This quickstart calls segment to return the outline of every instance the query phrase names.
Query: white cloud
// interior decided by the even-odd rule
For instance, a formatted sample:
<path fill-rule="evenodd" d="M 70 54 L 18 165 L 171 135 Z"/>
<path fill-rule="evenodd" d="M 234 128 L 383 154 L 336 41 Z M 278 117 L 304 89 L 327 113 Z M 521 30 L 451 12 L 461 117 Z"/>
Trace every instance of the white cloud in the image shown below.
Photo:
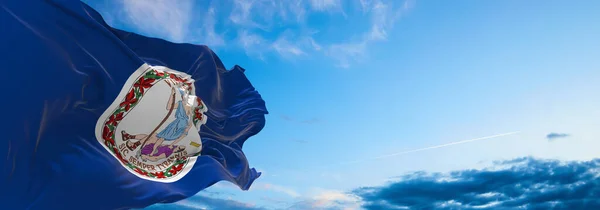
<path fill-rule="evenodd" d="M 321 50 L 322 47 L 311 37 L 315 32 L 301 34 L 299 35 L 294 33 L 290 30 L 287 30 L 280 35 L 272 44 L 271 46 L 275 52 L 276 52 L 281 56 L 289 59 L 294 58 L 300 56 L 304 56 L 312 52 Z"/>
<path fill-rule="evenodd" d="M 281 55 L 285 57 L 294 56 L 304 55 L 306 53 L 305 52 L 301 50 L 298 46 L 291 43 L 284 37 L 279 37 L 272 45 L 272 47 Z"/>
<path fill-rule="evenodd" d="M 352 201 L 356 202 L 360 200 L 359 199 L 358 197 L 354 195 L 345 193 L 338 191 L 329 190 L 325 190 L 313 198 L 318 201 L 318 204 L 323 205 L 334 202 L 335 201 L 346 201 L 350 202 Z"/>
<path fill-rule="evenodd" d="M 269 31 L 278 19 L 284 15 L 286 11 L 283 4 L 278 4 L 274 1 L 268 0 L 233 0 L 233 8 L 230 13 L 229 18 L 230 21 L 239 27 L 242 27 L 246 29 L 258 29 L 264 31 Z"/>
<path fill-rule="evenodd" d="M 256 24 L 252 22 L 251 17 L 251 10 L 253 5 L 253 1 L 249 0 L 234 0 L 234 5 L 233 9 L 230 14 L 229 19 L 230 20 L 234 23 L 239 25 L 254 26 Z"/>
<path fill-rule="evenodd" d="M 237 43 L 242 47 L 248 56 L 259 56 L 260 60 L 264 60 L 263 54 L 267 45 L 268 45 L 266 40 L 260 36 L 256 34 L 254 34 L 246 30 L 242 30 L 238 31 Z"/>
<path fill-rule="evenodd" d="M 393 14 L 389 14 L 394 11 L 390 11 L 390 6 L 379 1 L 373 5 L 372 10 L 372 23 L 370 31 L 367 36 L 366 39 L 370 41 L 386 40 L 387 36 L 387 31 L 392 24 L 395 18 Z"/>
<path fill-rule="evenodd" d="M 318 11 L 324 11 L 339 8 L 341 7 L 341 2 L 338 0 L 311 0 L 309 1 L 312 9 Z"/>
<path fill-rule="evenodd" d="M 400 5 L 393 5 L 393 2 L 389 2 L 385 3 L 381 1 L 376 1 L 372 2 L 371 13 L 372 13 L 371 20 L 371 29 L 367 37 L 368 40 L 377 41 L 386 40 L 388 35 L 387 32 L 392 29 L 394 24 L 400 17 L 404 13 L 411 9 L 415 2 L 415 0 L 406 0 Z"/>
<path fill-rule="evenodd" d="M 204 44 L 214 48 L 225 46 L 230 49 L 241 48 L 249 56 L 265 60 L 267 55 L 276 55 L 286 59 L 303 58 L 317 58 L 321 55 L 326 55 L 339 67 L 347 68 L 357 62 L 362 62 L 368 59 L 369 45 L 389 39 L 394 25 L 402 14 L 413 6 L 415 0 L 357 0 L 353 3 L 337 0 L 291 0 L 287 1 L 265 0 L 227 0 L 225 5 L 221 1 L 213 0 L 204 6 L 198 6 L 194 4 L 205 4 L 190 0 L 149 0 L 145 1 L 125 0 L 118 7 L 121 11 L 115 16 L 104 17 L 113 21 L 118 21 L 134 27 L 141 34 L 165 39 L 176 42 L 191 42 L 197 44 Z M 347 15 L 346 11 L 355 13 L 351 15 L 365 16 L 367 25 L 361 22 L 349 29 L 340 28 L 335 24 L 311 25 L 315 19 L 310 19 L 315 15 L 320 18 L 327 15 L 338 21 L 335 17 L 356 17 Z M 357 13 L 350 7 L 358 7 L 362 12 Z M 323 35 L 316 36 L 316 31 L 322 31 Z"/>
<path fill-rule="evenodd" d="M 216 20 L 215 15 L 215 9 L 211 6 L 204 17 L 204 23 L 202 27 L 202 29 L 200 33 L 203 35 L 201 40 L 200 43 L 213 47 L 221 46 L 225 44 L 225 39 L 224 41 L 223 35 L 219 34 L 215 31 Z"/>
<path fill-rule="evenodd" d="M 190 27 L 191 17 L 194 5 L 192 0 L 165 1 L 159 0 L 148 0 L 142 1 L 129 0 L 121 2 L 125 14 L 125 18 L 135 26 L 140 31 L 152 36 L 164 37 L 176 42 L 184 41 Z"/>
<path fill-rule="evenodd" d="M 359 0 L 361 6 L 361 10 L 362 8 L 363 12 L 367 12 L 370 8 L 369 5 L 371 4 L 371 0 Z"/>
<path fill-rule="evenodd" d="M 399 1 L 367 0 L 360 0 L 361 7 L 366 14 L 370 15 L 370 26 L 368 31 L 364 32 L 360 39 L 357 41 L 333 44 L 329 46 L 328 55 L 338 61 L 338 67 L 347 68 L 354 62 L 364 60 L 367 55 L 368 46 L 375 42 L 387 40 L 389 31 L 391 30 L 394 24 L 404 12 L 408 11 L 414 4 L 414 0 L 406 0 L 400 5 L 396 5 Z"/>
<path fill-rule="evenodd" d="M 314 49 L 317 51 L 320 51 L 322 47 L 311 37 L 309 37 L 308 40 L 309 40 L 312 47 Z"/>
<path fill-rule="evenodd" d="M 195 202 L 191 202 L 186 200 L 183 200 L 176 202 L 173 204 L 180 206 L 189 208 L 193 209 L 202 210 L 206 210 L 207 208 L 207 206 L 201 203 Z"/>
<path fill-rule="evenodd" d="M 290 188 L 283 186 L 267 183 L 255 183 L 250 189 L 250 191 L 258 190 L 262 190 L 271 191 L 284 194 L 294 198 L 299 197 L 300 197 L 300 194 L 294 190 Z"/>
<path fill-rule="evenodd" d="M 274 27 L 287 27 L 296 26 L 303 23 L 306 13 L 306 3 L 302 0 L 279 1 L 269 0 L 233 0 L 233 8 L 228 17 L 231 23 L 240 28 L 237 35 L 237 40 L 240 45 L 245 51 L 247 55 L 257 56 L 264 61 L 266 53 L 270 51 L 278 54 L 286 58 L 290 58 L 306 54 L 304 47 L 297 44 L 294 36 L 290 36 L 287 30 L 274 38 L 266 38 L 261 34 L 267 34 L 272 37 Z"/>
<path fill-rule="evenodd" d="M 213 6 L 204 11 L 200 8 L 194 7 L 195 1 L 189 0 L 147 0 L 143 1 L 125 0 L 117 7 L 121 7 L 122 11 L 119 15 L 122 17 L 120 21 L 127 22 L 138 30 L 144 35 L 166 39 L 175 42 L 190 42 L 204 44 L 213 47 L 221 46 L 225 44 L 225 40 L 222 34 L 217 33 L 215 29 L 218 19 L 216 16 L 217 11 Z M 200 20 L 195 19 L 194 14 L 200 13 Z M 112 22 L 116 21 L 114 17 L 110 16 Z M 200 21 L 201 24 L 194 23 Z"/>
<path fill-rule="evenodd" d="M 329 190 L 317 188 L 313 190 L 313 195 L 302 201 L 296 203 L 287 209 L 293 210 L 298 209 L 298 210 L 302 209 L 339 209 L 352 210 L 359 209 L 363 203 L 361 198 L 355 195 L 335 190 Z"/>
<path fill-rule="evenodd" d="M 302 0 L 298 0 L 292 1 L 294 0 L 285 1 L 286 2 L 288 2 L 288 6 L 284 9 L 282 10 L 282 14 L 287 14 L 286 9 L 289 10 L 289 14 L 294 18 L 291 20 L 296 19 L 294 20 L 300 23 L 304 22 L 305 18 L 307 12 Z M 285 2 L 284 1 L 280 1 L 283 2 Z"/>
<path fill-rule="evenodd" d="M 346 68 L 350 67 L 351 63 L 354 62 L 363 60 L 367 56 L 366 52 L 367 46 L 367 41 L 360 41 L 362 42 L 337 44 L 333 44 L 329 46 L 327 54 L 334 59 L 337 60 L 337 65 L 342 68 Z"/>

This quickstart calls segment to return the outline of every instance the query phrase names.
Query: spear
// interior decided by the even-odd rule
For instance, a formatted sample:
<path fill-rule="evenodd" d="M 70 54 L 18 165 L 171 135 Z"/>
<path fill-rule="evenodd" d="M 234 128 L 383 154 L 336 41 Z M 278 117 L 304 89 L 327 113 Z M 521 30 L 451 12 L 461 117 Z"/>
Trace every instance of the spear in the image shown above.
<path fill-rule="evenodd" d="M 139 151 L 138 149 L 138 158 L 141 154 L 141 151 L 144 147 L 147 141 L 162 125 L 166 122 L 168 118 L 172 113 L 175 106 L 175 97 L 176 93 L 173 91 L 171 98 L 171 105 L 169 110 L 165 117 L 163 119 L 154 129 L 143 141 L 142 145 L 141 146 Z M 167 83 L 173 90 L 174 88 L 170 83 L 165 80 L 166 84 Z"/>

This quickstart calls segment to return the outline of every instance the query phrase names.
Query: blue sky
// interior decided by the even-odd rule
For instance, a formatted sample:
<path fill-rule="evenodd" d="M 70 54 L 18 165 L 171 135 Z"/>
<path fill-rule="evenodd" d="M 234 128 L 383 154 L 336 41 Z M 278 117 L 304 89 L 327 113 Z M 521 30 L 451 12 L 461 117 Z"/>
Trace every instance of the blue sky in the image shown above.
<path fill-rule="evenodd" d="M 240 65 L 267 103 L 270 114 L 262 132 L 248 141 L 244 148 L 251 165 L 264 173 L 248 192 L 242 191 L 227 183 L 220 183 L 191 198 L 174 204 L 156 205 L 147 209 L 384 209 L 408 207 L 462 208 L 481 207 L 499 208 L 564 206 L 573 207 L 600 205 L 589 200 L 589 196 L 599 196 L 597 161 L 600 144 L 600 58 L 599 1 L 509 1 L 319 0 L 127 1 L 105 1 L 85 0 L 114 27 L 170 41 L 209 45 L 227 66 Z M 511 189 L 524 199 L 511 200 L 507 189 L 460 190 L 460 186 L 480 186 L 463 180 L 497 181 L 502 186 L 540 187 L 519 184 L 519 179 L 529 183 L 553 180 L 561 170 L 561 175 L 589 181 L 593 186 L 584 193 L 534 199 L 522 189 Z M 411 150 L 501 134 L 518 133 L 494 138 L 381 158 L 372 158 Z M 577 186 L 589 185 L 556 181 L 545 185 L 549 189 L 566 189 L 572 193 Z M 515 175 L 534 170 L 535 174 L 515 180 Z M 412 194 L 397 194 L 412 190 L 441 188 Z M 457 195 L 456 199 L 439 195 Z M 417 206 L 426 203 L 434 206 Z"/>

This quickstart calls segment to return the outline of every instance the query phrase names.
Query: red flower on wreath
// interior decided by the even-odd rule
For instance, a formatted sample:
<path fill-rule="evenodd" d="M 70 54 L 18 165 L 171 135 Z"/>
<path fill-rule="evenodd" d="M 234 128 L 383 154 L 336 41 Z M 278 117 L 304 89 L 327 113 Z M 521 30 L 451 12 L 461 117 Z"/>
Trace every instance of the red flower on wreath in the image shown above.
<path fill-rule="evenodd" d="M 186 81 L 182 79 L 174 74 L 170 74 L 169 77 L 174 80 L 178 82 L 184 83 L 182 82 Z"/>
<path fill-rule="evenodd" d="M 111 142 L 113 144 L 115 143 L 113 138 L 112 137 L 113 135 L 113 131 L 108 128 L 108 126 L 104 126 L 102 134 L 103 139 L 105 139 L 107 141 Z"/>
<path fill-rule="evenodd" d="M 157 177 L 155 178 L 166 178 L 165 174 L 163 173 L 165 172 L 160 171 L 162 172 L 157 172 L 151 173 L 155 176 Z"/>
<path fill-rule="evenodd" d="M 134 104 L 139 100 L 135 97 L 135 94 L 134 89 L 131 89 L 129 93 L 127 95 L 125 99 L 120 105 L 121 107 L 125 106 L 125 111 L 130 111 L 128 110 L 132 107 L 130 106 Z"/>
<path fill-rule="evenodd" d="M 172 175 L 176 175 L 178 172 L 182 170 L 184 164 L 183 163 L 172 167 L 169 171 Z"/>
<path fill-rule="evenodd" d="M 141 175 L 147 175 L 148 173 L 138 168 L 135 168 L 135 172 L 136 172 Z"/>
<path fill-rule="evenodd" d="M 148 88 L 152 87 L 152 83 L 156 80 L 151 78 L 149 79 L 147 79 L 143 77 L 142 77 L 132 86 L 137 87 L 140 89 L 140 93 L 142 94 L 144 93 L 144 89 L 148 89 Z"/>
<path fill-rule="evenodd" d="M 124 114 L 124 112 L 120 112 L 119 114 L 115 115 L 111 115 L 109 119 L 106 124 L 108 125 L 109 124 L 115 126 L 122 120 L 123 120 Z"/>
<path fill-rule="evenodd" d="M 164 72 L 160 72 L 155 70 L 154 72 L 155 72 L 157 77 L 163 77 L 164 76 Z"/>
<path fill-rule="evenodd" d="M 195 116 L 193 117 L 199 120 L 202 120 L 202 116 L 203 116 L 199 109 L 195 109 L 194 114 Z"/>

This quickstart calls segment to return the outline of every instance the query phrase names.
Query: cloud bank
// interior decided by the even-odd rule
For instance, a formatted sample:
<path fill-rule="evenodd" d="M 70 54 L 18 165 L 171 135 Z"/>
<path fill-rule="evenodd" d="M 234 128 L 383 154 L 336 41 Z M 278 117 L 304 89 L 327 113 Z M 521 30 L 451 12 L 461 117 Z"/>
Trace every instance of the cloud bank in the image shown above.
<path fill-rule="evenodd" d="M 360 196 L 365 203 L 363 207 L 370 210 L 381 209 L 404 209 L 408 208 L 421 209 L 600 209 L 600 159 L 581 162 L 563 162 L 552 160 L 542 160 L 531 158 L 522 158 L 498 163 L 494 169 L 457 171 L 447 174 L 441 174 L 418 172 L 402 176 L 400 180 L 383 187 L 367 187 L 358 189 L 353 192 Z"/>
<path fill-rule="evenodd" d="M 295 201 L 285 207 L 276 209 L 309 209 L 324 210 L 359 209 L 376 210 L 399 209 L 498 209 L 502 210 L 519 209 L 600 209 L 600 159 L 585 161 L 565 161 L 538 159 L 530 157 L 525 157 L 512 160 L 498 162 L 492 167 L 480 170 L 463 170 L 446 173 L 438 173 L 416 172 L 403 175 L 383 186 L 358 188 L 349 192 L 326 190 L 321 189 L 312 196 L 301 196 L 294 192 Z M 157 205 L 147 208 L 152 210 L 181 209 L 269 209 L 269 208 L 218 197 L 203 195 L 198 195 L 172 205 Z M 259 189 L 264 190 L 269 189 L 279 192 L 284 192 L 280 189 L 270 186 Z M 268 198 L 262 198 L 280 204 L 289 202 Z"/>

